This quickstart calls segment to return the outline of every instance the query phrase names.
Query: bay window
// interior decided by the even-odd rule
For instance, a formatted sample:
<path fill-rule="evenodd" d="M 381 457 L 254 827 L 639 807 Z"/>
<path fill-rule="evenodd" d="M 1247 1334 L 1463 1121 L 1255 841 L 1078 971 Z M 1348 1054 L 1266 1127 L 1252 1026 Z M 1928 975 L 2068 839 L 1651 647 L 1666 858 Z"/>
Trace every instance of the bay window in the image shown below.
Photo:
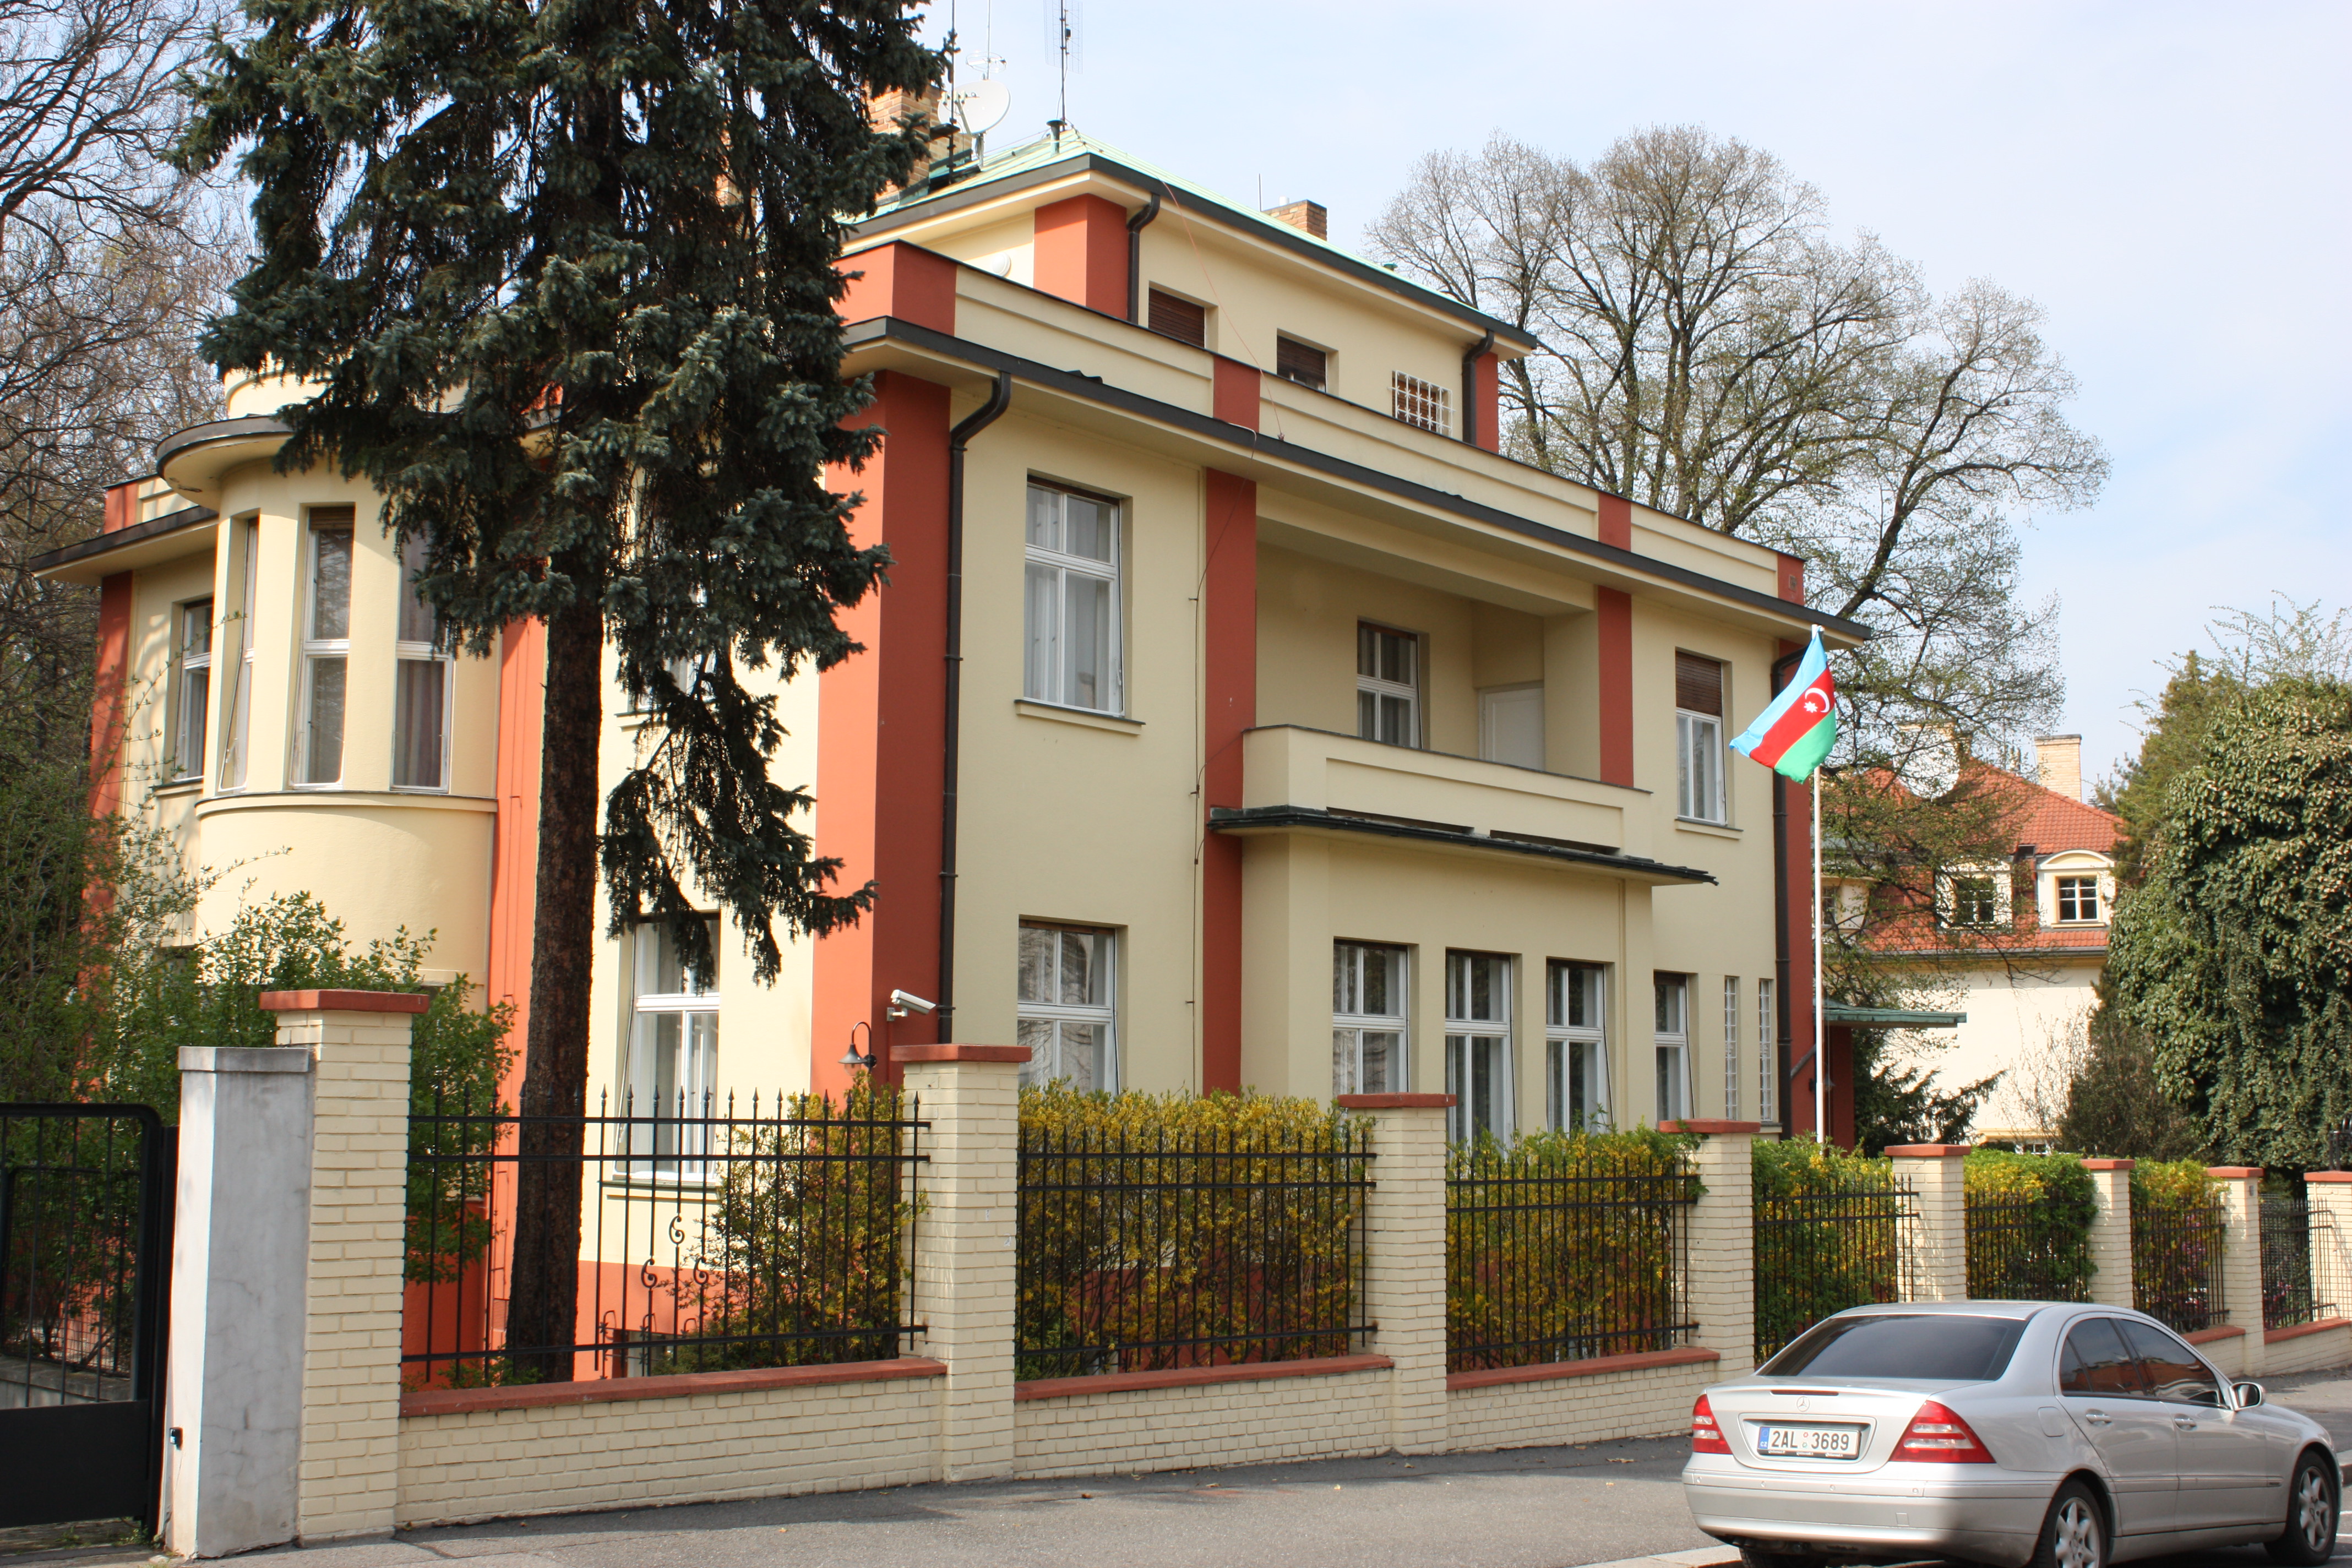
<path fill-rule="evenodd" d="M 249 520 L 241 524 L 236 534 L 237 556 L 232 567 L 243 583 L 239 612 L 236 619 L 232 651 L 226 673 L 230 683 L 225 700 L 226 719 L 219 787 L 223 792 L 241 790 L 247 783 L 255 639 L 253 632 L 258 523 Z"/>
<path fill-rule="evenodd" d="M 351 578 L 353 549 L 353 508 L 345 506 L 311 509 L 307 533 L 300 711 L 298 731 L 298 784 L 314 786 L 340 784 L 342 775 L 350 636 Z"/>
<path fill-rule="evenodd" d="M 392 787 L 395 789 L 437 791 L 448 788 L 450 691 L 454 668 L 435 609 L 415 588 L 425 568 L 429 542 L 413 534 L 401 546 L 401 593 L 397 620 Z"/>

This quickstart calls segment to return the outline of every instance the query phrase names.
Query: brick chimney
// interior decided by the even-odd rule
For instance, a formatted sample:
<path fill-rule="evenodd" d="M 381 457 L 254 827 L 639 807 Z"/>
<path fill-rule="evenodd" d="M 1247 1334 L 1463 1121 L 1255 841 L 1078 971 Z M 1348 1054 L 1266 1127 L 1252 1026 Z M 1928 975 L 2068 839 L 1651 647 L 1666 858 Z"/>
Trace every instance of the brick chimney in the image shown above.
<path fill-rule="evenodd" d="M 1328 239 L 1328 212 L 1322 205 L 1310 201 L 1299 200 L 1270 209 L 1265 214 L 1277 221 L 1301 230 L 1319 239 Z"/>
<path fill-rule="evenodd" d="M 921 93 L 893 88 L 868 96 L 867 106 L 869 123 L 878 130 L 893 129 L 902 117 L 911 116 L 918 123 L 932 127 L 930 155 L 934 163 L 970 150 L 972 138 L 940 119 L 941 89 L 936 86 Z M 919 189 L 929 180 L 929 166 L 918 165 L 909 183 Z"/>
<path fill-rule="evenodd" d="M 2077 801 L 2083 799 L 2082 760 L 2082 737 L 2078 734 L 2061 734 L 2037 737 L 2035 742 L 2041 783 L 2043 787 Z"/>

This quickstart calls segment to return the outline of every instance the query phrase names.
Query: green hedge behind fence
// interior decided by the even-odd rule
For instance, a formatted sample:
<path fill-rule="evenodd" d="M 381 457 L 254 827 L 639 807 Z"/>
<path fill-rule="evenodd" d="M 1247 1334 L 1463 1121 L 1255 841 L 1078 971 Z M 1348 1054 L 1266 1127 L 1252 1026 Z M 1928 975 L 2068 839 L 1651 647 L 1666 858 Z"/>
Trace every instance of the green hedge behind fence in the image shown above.
<path fill-rule="evenodd" d="M 2131 1175 L 2135 1307 L 2183 1332 L 2193 1332 L 2227 1322 L 2233 1305 L 2222 1297 L 2222 1266 L 2225 1229 L 2215 1186 L 2198 1160 L 2138 1163 Z"/>
<path fill-rule="evenodd" d="M 2092 1272 L 2090 1234 L 2096 1209 L 2093 1179 L 2077 1156 L 2021 1154 L 2000 1150 L 1974 1149 L 1964 1160 L 1968 1291 L 1970 1299 L 2087 1300 Z"/>
<path fill-rule="evenodd" d="M 1860 1156 L 1809 1140 L 1759 1141 L 1753 1145 L 1754 1350 L 1759 1361 L 1776 1352 L 1814 1322 L 1852 1306 L 1899 1300 L 1901 1226 L 1906 1202 L 1888 1159 Z"/>

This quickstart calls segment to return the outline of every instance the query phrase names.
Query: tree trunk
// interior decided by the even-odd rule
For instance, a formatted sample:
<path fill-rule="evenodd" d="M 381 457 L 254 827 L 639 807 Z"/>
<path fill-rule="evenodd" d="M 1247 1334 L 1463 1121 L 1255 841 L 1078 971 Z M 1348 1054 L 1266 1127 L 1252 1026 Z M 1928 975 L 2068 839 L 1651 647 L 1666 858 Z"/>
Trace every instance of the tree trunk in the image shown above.
<path fill-rule="evenodd" d="M 548 620 L 535 915 L 525 1068 L 520 1107 L 526 1120 L 520 1127 L 507 1339 L 520 1377 L 541 1382 L 571 1381 L 574 1357 L 567 1348 L 579 1339 L 577 1318 L 588 1032 L 597 861 L 603 627 L 600 609 L 592 604 L 565 609 Z"/>

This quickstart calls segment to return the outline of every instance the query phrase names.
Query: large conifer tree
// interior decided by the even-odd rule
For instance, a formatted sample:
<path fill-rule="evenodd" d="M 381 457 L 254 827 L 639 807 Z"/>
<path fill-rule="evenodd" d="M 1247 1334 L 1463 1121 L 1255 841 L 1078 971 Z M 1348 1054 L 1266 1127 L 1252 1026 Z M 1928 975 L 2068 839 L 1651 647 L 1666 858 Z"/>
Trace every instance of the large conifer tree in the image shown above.
<path fill-rule="evenodd" d="M 192 169 L 241 153 L 260 251 L 205 344 L 224 371 L 274 366 L 323 388 L 289 410 L 281 468 L 331 462 L 382 489 L 388 530 L 428 543 L 421 590 L 474 653 L 518 618 L 546 624 L 544 758 L 523 1112 L 574 1119 L 583 1110 L 595 884 L 600 854 L 614 922 L 668 918 L 692 957 L 708 957 L 697 901 L 714 900 L 732 914 L 762 983 L 781 963 L 776 927 L 820 933 L 856 919 L 870 892 L 842 889 L 793 820 L 810 797 L 768 776 L 781 731 L 771 698 L 746 688 L 744 672 L 828 667 L 854 651 L 835 615 L 874 588 L 886 557 L 853 545 L 844 522 L 856 498 L 828 491 L 822 468 L 871 455 L 873 433 L 843 427 L 867 393 L 841 378 L 836 262 L 848 220 L 908 175 L 924 147 L 919 129 L 868 126 L 866 94 L 935 81 L 942 57 L 916 41 L 914 6 L 885 0 L 248 0 L 253 34 L 215 52 L 181 158 Z M 526 1160 L 520 1169 L 507 1343 L 523 1350 L 573 1342 L 581 1197 L 575 1164 Z M 603 666 L 606 647 L 656 724 L 597 818 Z M 526 1123 L 524 1153 L 577 1151 L 577 1121 Z M 568 1379 L 570 1354 L 520 1357 L 521 1375 Z"/>

